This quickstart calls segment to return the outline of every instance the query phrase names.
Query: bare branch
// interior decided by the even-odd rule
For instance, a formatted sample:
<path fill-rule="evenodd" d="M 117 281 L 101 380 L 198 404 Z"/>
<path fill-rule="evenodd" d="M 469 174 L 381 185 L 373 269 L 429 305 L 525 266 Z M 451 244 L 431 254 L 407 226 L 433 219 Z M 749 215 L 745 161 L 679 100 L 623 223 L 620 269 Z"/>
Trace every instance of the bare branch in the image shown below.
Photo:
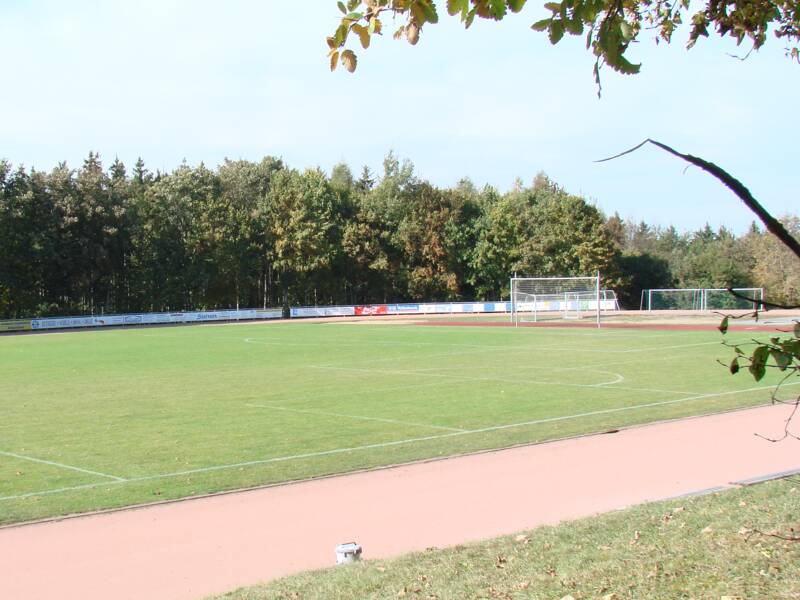
<path fill-rule="evenodd" d="M 794 406 L 790 415 L 785 421 L 784 432 L 783 436 L 779 438 L 770 438 L 755 432 L 754 435 L 770 442 L 777 443 L 789 438 L 800 440 L 800 437 L 790 431 L 790 427 L 795 415 L 800 407 L 800 397 L 791 402 Z M 773 402 L 790 403 L 785 401 L 777 400 L 773 395 Z"/>
<path fill-rule="evenodd" d="M 791 235 L 780 222 L 776 219 L 755 199 L 747 188 L 737 179 L 718 166 L 701 158 L 679 152 L 665 144 L 648 138 L 636 146 L 615 156 L 599 160 L 594 162 L 603 162 L 620 157 L 635 151 L 647 143 L 652 144 L 671 154 L 699 167 L 719 180 L 735 194 L 751 211 L 757 215 L 768 231 L 774 235 L 800 259 L 800 242 Z"/>
<path fill-rule="evenodd" d="M 761 530 L 754 529 L 753 532 L 763 536 L 777 538 L 786 541 L 796 542 L 800 542 L 800 536 L 785 536 L 775 533 L 770 533 L 759 531 Z"/>
<path fill-rule="evenodd" d="M 760 299 L 749 297 L 736 291 L 729 287 L 726 291 L 735 297 L 752 302 L 756 304 L 760 304 L 768 309 L 781 309 L 792 310 L 800 308 L 800 305 L 784 305 Z"/>

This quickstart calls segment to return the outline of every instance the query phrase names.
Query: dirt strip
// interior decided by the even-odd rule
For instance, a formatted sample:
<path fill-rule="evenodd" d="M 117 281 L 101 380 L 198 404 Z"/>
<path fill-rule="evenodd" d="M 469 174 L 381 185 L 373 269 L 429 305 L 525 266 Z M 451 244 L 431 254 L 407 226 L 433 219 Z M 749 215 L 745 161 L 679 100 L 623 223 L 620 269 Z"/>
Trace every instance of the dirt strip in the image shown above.
<path fill-rule="evenodd" d="M 386 557 L 434 546 L 452 545 L 615 509 L 646 501 L 690 493 L 800 467 L 798 442 L 769 443 L 753 434 L 780 435 L 788 412 L 786 406 L 771 406 L 623 430 L 619 432 L 504 450 L 215 497 L 0 530 L 0 598 L 17 600 L 42 599 L 195 599 L 303 570 L 333 565 L 335 544 L 354 540 L 363 545 L 365 558 Z"/>
<path fill-rule="evenodd" d="M 410 324 L 429 326 L 464 327 L 514 327 L 537 328 L 568 328 L 597 329 L 596 323 L 590 322 L 566 322 L 562 321 L 540 322 L 525 322 L 517 324 L 503 321 L 458 321 L 431 320 L 427 321 L 415 321 Z M 647 330 L 680 331 L 710 331 L 719 330 L 719 321 L 715 324 L 707 323 L 647 322 L 616 322 L 607 320 L 602 323 L 601 329 L 624 329 Z M 792 324 L 788 323 L 758 324 L 754 323 L 740 324 L 734 322 L 729 327 L 729 332 L 791 332 Z"/>

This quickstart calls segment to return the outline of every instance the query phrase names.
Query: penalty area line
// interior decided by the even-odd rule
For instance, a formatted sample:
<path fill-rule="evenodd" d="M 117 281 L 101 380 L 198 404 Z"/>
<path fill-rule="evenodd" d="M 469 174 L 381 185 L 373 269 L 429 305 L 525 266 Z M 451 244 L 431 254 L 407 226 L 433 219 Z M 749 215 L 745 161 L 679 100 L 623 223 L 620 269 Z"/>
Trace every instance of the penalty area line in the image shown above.
<path fill-rule="evenodd" d="M 59 468 L 66 469 L 110 479 L 121 482 L 128 481 L 124 478 L 87 469 L 53 461 L 38 458 L 5 451 L 0 451 L 0 455 L 27 461 L 54 466 Z"/>
<path fill-rule="evenodd" d="M 689 401 L 771 389 L 774 386 L 759 386 L 744 389 L 696 395 L 675 399 L 628 406 L 597 410 L 577 414 L 546 418 L 514 423 L 450 432 L 434 435 L 327 450 L 323 451 L 269 458 L 222 465 L 218 465 L 162 474 L 54 489 L 9 496 L 0 496 L 0 501 L 6 501 L 113 485 L 151 481 L 167 478 L 199 474 L 229 469 L 306 459 L 367 450 L 380 449 L 415 443 L 468 435 L 477 434 L 582 418 L 675 404 Z M 800 385 L 800 382 L 786 383 L 783 387 Z"/>

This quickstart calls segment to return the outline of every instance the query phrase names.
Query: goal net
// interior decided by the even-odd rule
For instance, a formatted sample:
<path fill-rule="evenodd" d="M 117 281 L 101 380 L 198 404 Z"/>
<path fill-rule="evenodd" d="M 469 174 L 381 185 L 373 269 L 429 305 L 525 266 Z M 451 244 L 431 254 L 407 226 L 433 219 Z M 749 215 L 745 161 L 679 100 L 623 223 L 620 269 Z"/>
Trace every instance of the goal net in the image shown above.
<path fill-rule="evenodd" d="M 733 288 L 739 295 L 748 297 L 748 299 L 741 298 L 730 293 L 725 288 L 687 288 L 685 289 L 655 289 L 643 290 L 642 295 L 641 309 L 650 311 L 655 310 L 695 310 L 699 311 L 732 309 L 755 310 L 760 309 L 763 298 L 763 288 Z"/>
<path fill-rule="evenodd" d="M 511 320 L 517 325 L 522 322 L 534 322 L 588 318 L 593 319 L 600 325 L 600 317 L 604 302 L 602 300 L 608 294 L 601 294 L 600 285 L 600 278 L 599 274 L 589 277 L 515 277 L 511 279 Z M 616 297 L 610 302 L 616 307 Z"/>

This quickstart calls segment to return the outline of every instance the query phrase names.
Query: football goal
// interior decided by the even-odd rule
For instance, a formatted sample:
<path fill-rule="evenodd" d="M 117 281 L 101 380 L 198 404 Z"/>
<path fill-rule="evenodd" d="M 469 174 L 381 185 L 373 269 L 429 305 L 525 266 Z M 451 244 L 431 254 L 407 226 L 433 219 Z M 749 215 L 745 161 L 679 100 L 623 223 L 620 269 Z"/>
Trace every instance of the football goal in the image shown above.
<path fill-rule="evenodd" d="M 749 299 L 744 299 L 729 293 L 727 289 L 721 288 L 686 288 L 682 289 L 648 289 L 642 291 L 640 310 L 695 310 L 699 311 L 732 309 L 753 310 L 760 309 L 764 294 L 763 288 L 732 288 L 735 292 Z"/>
<path fill-rule="evenodd" d="M 612 290 L 600 290 L 600 273 L 594 276 L 582 277 L 512 277 L 511 282 L 511 320 L 516 326 L 520 323 L 559 320 L 592 319 L 600 326 L 601 314 L 604 310 L 614 310 L 618 308 L 616 297 Z"/>

